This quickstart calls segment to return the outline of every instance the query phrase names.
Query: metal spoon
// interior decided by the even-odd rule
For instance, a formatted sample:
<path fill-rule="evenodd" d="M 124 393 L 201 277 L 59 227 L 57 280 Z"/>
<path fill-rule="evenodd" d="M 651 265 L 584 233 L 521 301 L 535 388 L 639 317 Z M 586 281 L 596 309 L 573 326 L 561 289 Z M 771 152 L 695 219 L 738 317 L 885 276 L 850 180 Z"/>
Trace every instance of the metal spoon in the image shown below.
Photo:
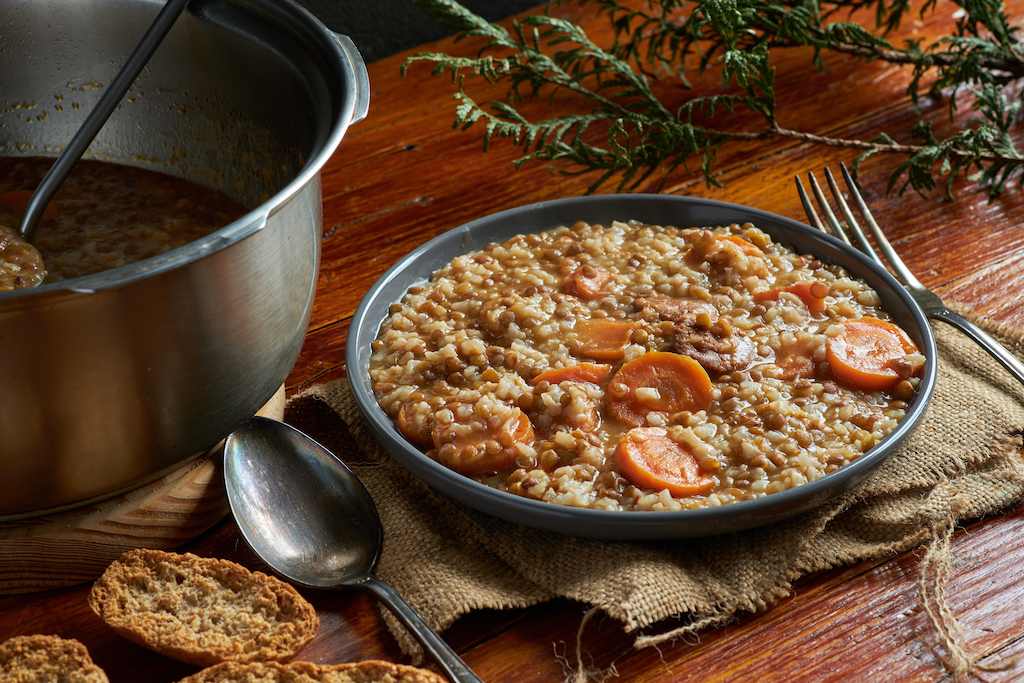
<path fill-rule="evenodd" d="M 30 241 L 40 218 L 49 202 L 61 185 L 74 165 L 79 160 L 120 102 L 185 8 L 189 0 L 168 0 L 87 118 L 57 159 L 31 197 L 20 223 L 19 232 L 26 241 Z"/>
<path fill-rule="evenodd" d="M 373 499 L 357 476 L 328 450 L 298 430 L 283 423 L 256 416 L 232 433 L 226 441 L 224 476 L 230 506 L 243 537 L 261 559 L 282 576 L 295 583 L 312 588 L 365 588 L 378 596 L 417 639 L 452 680 L 467 683 L 482 683 L 461 659 L 390 586 L 372 576 L 383 544 L 383 530 Z"/>

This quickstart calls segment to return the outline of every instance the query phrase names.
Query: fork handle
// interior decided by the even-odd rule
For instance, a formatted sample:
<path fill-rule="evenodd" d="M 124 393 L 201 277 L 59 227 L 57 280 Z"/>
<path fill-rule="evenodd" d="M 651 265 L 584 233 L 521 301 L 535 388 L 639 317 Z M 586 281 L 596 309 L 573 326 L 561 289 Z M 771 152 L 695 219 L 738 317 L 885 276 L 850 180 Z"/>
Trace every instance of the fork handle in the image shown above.
<path fill-rule="evenodd" d="M 986 332 L 970 321 L 956 313 L 944 308 L 931 313 L 930 317 L 940 320 L 957 328 L 984 349 L 1015 377 L 1018 381 L 1024 384 L 1024 364 L 1000 343 Z"/>

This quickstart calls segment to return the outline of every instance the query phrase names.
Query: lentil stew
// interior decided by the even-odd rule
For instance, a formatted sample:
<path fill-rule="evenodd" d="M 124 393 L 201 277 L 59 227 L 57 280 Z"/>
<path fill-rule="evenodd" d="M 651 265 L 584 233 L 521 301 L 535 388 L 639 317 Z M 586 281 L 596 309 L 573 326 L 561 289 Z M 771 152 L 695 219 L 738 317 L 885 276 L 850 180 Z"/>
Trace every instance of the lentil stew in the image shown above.
<path fill-rule="evenodd" d="M 442 464 L 495 488 L 551 503 L 610 510 L 678 510 L 720 505 L 775 493 L 824 476 L 857 459 L 895 429 L 916 389 L 924 358 L 881 308 L 877 292 L 839 267 L 794 253 L 751 224 L 689 229 L 615 222 L 608 227 L 583 223 L 511 239 L 456 258 L 392 306 L 371 349 L 370 378 L 378 401 L 409 441 Z"/>

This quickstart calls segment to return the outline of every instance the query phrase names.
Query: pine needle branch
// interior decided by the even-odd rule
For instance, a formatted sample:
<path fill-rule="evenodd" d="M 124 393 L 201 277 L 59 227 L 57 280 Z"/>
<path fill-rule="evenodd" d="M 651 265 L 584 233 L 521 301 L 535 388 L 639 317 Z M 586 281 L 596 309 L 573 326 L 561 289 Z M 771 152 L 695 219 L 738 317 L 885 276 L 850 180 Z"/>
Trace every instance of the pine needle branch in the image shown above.
<path fill-rule="evenodd" d="M 416 0 L 459 32 L 459 37 L 482 39 L 482 46 L 475 58 L 431 52 L 411 56 L 403 65 L 403 74 L 413 64 L 428 63 L 435 74 L 449 74 L 458 86 L 454 126 L 466 129 L 482 124 L 484 149 L 499 137 L 523 148 L 516 167 L 534 161 L 559 162 L 565 173 L 597 172 L 591 191 L 616 177 L 620 188 L 635 188 L 656 172 L 668 173 L 695 160 L 707 183 L 716 185 L 715 160 L 721 145 L 729 141 L 780 138 L 859 151 L 858 163 L 879 153 L 901 157 L 889 187 L 928 193 L 944 178 L 947 195 L 955 178 L 967 174 L 994 196 L 1024 176 L 1024 157 L 1012 141 L 1021 117 L 1019 81 L 1024 78 L 1024 51 L 1018 33 L 998 0 L 959 0 L 960 10 L 953 32 L 926 45 L 913 41 L 897 47 L 887 37 L 911 14 L 909 0 L 656 0 L 626 6 L 621 0 L 578 0 L 596 6 L 612 23 L 613 39 L 608 47 L 597 45 L 579 25 L 544 13 L 513 21 L 510 30 L 488 22 L 452 0 Z M 916 102 L 922 93 L 948 99 L 951 117 L 963 99 L 977 115 L 945 138 L 937 138 L 929 124 L 921 120 L 904 143 L 884 133 L 868 141 L 788 128 L 779 124 L 772 53 L 794 47 L 811 47 L 819 68 L 824 54 L 836 53 L 909 67 L 912 77 L 907 96 Z M 719 68 L 727 95 L 691 97 L 673 111 L 655 94 L 651 83 L 660 78 L 685 86 L 711 67 Z M 573 97 L 572 112 L 532 121 L 520 108 L 527 99 L 561 94 Z M 469 75 L 508 85 L 506 98 L 483 106 L 464 91 Z M 709 125 L 715 111 L 753 111 L 761 124 L 739 129 Z M 874 30 L 836 17 L 873 9 Z M 934 10 L 935 0 L 927 0 L 919 11 L 922 17 Z"/>

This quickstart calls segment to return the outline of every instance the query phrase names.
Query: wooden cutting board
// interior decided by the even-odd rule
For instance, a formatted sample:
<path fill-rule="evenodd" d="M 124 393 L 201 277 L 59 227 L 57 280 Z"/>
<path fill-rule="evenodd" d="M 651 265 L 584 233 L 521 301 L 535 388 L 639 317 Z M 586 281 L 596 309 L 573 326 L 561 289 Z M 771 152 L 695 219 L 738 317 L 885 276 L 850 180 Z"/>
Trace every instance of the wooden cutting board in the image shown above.
<path fill-rule="evenodd" d="M 203 533 L 225 517 L 228 510 L 222 475 L 222 443 L 214 449 L 186 463 L 159 479 L 126 493 L 64 512 L 12 522 L 0 522 L 0 594 L 26 593 L 56 588 L 93 580 L 115 559 L 126 550 L 139 547 L 165 549 L 177 547 Z M 285 401 L 283 385 L 257 414 L 279 420 L 283 418 Z"/>

